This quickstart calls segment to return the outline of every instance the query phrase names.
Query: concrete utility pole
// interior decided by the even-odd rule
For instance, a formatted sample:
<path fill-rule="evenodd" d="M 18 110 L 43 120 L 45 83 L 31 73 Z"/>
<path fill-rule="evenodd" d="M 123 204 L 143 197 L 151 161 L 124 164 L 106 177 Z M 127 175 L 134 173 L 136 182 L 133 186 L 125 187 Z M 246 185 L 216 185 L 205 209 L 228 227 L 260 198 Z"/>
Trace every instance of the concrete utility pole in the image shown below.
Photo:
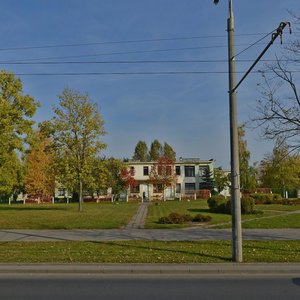
<path fill-rule="evenodd" d="M 237 110 L 236 90 L 273 43 L 279 35 L 281 39 L 283 31 L 287 24 L 290 28 L 290 22 L 281 22 L 279 26 L 273 34 L 270 42 L 269 43 L 238 83 L 236 85 L 235 55 L 234 50 L 234 20 L 232 4 L 232 0 L 229 0 L 229 14 L 227 22 L 228 40 L 228 54 L 229 76 L 229 99 L 230 121 L 230 141 L 231 163 L 231 201 L 232 223 L 232 260 L 235 262 L 243 262 L 242 245 L 242 237 L 241 214 L 240 176 L 239 167 L 239 146 L 238 133 Z M 218 4 L 220 0 L 213 0 L 214 4 Z"/>
<path fill-rule="evenodd" d="M 232 7 L 232 0 L 229 0 L 229 14 L 227 22 L 228 40 L 228 53 L 229 75 L 229 99 L 230 121 L 230 131 L 231 165 L 231 200 L 232 222 L 232 259 L 236 262 L 243 262 L 242 245 L 242 237 L 241 214 L 240 180 L 239 161 L 239 149 L 238 132 L 237 109 L 236 91 L 234 89 L 236 85 L 236 76 L 234 50 L 234 19 Z"/>
<path fill-rule="evenodd" d="M 229 0 L 229 14 L 227 22 L 228 40 L 228 53 L 229 75 L 229 100 L 230 122 L 230 135 L 231 169 L 231 201 L 232 223 L 232 260 L 235 262 L 243 262 L 242 247 L 242 236 L 241 215 L 240 184 L 239 161 L 238 127 L 237 116 L 237 107 L 236 92 L 234 89 L 236 85 L 236 75 L 234 55 L 234 19 L 232 5 L 232 0 Z M 214 4 L 218 4 L 219 0 L 214 0 Z"/>

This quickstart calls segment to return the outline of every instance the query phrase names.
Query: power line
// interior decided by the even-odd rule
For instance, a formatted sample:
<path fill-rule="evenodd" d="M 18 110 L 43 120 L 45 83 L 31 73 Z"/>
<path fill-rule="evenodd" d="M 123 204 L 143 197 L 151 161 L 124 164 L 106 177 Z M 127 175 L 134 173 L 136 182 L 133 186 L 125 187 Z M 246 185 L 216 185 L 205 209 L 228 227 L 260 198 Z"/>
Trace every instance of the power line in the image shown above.
<path fill-rule="evenodd" d="M 128 51 L 116 52 L 112 52 L 93 54 L 76 55 L 68 56 L 45 57 L 37 58 L 19 59 L 3 61 L 2 63 L 12 62 L 33 61 L 43 60 L 54 59 L 67 59 L 74 58 L 95 57 L 101 56 L 120 55 L 128 54 L 149 53 L 154 53 L 165 52 L 178 51 L 195 50 L 204 49 L 225 48 L 228 46 L 226 45 L 216 45 L 212 46 L 204 46 L 194 47 L 172 48 L 160 49 L 144 50 Z M 246 46 L 250 44 L 241 44 L 239 45 L 235 45 L 238 46 Z M 256 45 L 265 45 L 260 43 Z"/>
<path fill-rule="evenodd" d="M 88 46 L 103 45 L 122 44 L 143 43 L 154 42 L 169 41 L 192 40 L 198 39 L 221 38 L 226 38 L 226 35 L 204 35 L 200 36 L 183 37 L 165 38 L 147 39 L 131 40 L 109 41 L 100 42 L 82 43 L 61 44 L 49 45 L 28 46 L 16 47 L 0 48 L 0 51 L 11 51 L 28 50 L 39 49 L 58 48 L 75 47 Z M 244 34 L 236 34 L 236 36 L 258 36 L 266 33 L 246 33 Z"/>
<path fill-rule="evenodd" d="M 213 60 L 132 60 L 100 61 L 50 61 L 28 62 L 19 61 L 13 62 L 0 62 L 0 64 L 7 65 L 62 65 L 67 64 L 65 65 L 72 64 L 157 64 L 161 63 L 165 64 L 174 63 L 226 63 L 229 61 L 225 59 L 215 59 Z M 281 59 L 278 61 L 285 62 L 300 62 L 300 60 L 296 59 Z M 240 59 L 235 62 L 253 62 L 254 59 Z M 276 59 L 261 59 L 262 62 L 276 62 Z"/>
<path fill-rule="evenodd" d="M 155 71 L 151 72 L 145 71 L 141 71 L 137 72 L 72 72 L 50 73 L 15 73 L 16 76 L 93 76 L 98 75 L 96 76 L 111 75 L 188 75 L 211 74 L 228 74 L 228 71 Z M 300 71 L 300 70 L 290 70 L 287 72 L 295 73 L 299 73 Z M 244 71 L 238 71 L 237 74 L 243 74 L 246 72 Z M 261 71 L 257 70 L 259 71 L 254 71 L 251 73 L 261 73 Z M 271 73 L 271 71 L 264 71 L 264 73 Z"/>

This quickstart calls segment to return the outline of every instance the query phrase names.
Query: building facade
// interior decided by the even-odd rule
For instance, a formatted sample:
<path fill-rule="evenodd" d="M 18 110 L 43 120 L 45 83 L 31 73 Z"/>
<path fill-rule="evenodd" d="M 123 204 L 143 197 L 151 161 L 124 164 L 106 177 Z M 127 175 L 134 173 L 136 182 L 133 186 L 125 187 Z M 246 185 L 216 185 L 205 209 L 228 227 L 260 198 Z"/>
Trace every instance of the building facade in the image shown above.
<path fill-rule="evenodd" d="M 144 200 L 167 199 L 184 198 L 182 197 L 195 198 L 198 196 L 200 198 L 209 198 L 209 190 L 207 187 L 207 180 L 209 176 L 212 183 L 214 176 L 214 163 L 213 159 L 209 160 L 201 160 L 197 158 L 181 158 L 170 166 L 173 168 L 172 173 L 177 175 L 174 183 L 164 189 L 161 185 L 152 183 L 150 179 L 150 174 L 156 163 L 156 162 L 127 161 L 128 168 L 131 169 L 137 184 L 136 186 L 131 188 L 129 196 L 130 197 L 142 198 Z"/>

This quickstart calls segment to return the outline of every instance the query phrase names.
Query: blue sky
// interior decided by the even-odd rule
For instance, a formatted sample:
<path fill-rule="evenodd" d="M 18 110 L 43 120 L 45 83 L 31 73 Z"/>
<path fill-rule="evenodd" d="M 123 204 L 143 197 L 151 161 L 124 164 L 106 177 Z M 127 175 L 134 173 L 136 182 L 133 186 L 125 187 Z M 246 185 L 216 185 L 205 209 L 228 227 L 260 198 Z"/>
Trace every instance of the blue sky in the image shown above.
<path fill-rule="evenodd" d="M 109 145 L 104 155 L 120 158 L 131 158 L 137 141 L 144 140 L 149 144 L 155 139 L 171 144 L 179 157 L 198 157 L 202 159 L 216 159 L 215 166 L 229 167 L 229 132 L 227 58 L 226 22 L 228 14 L 228 0 L 221 0 L 217 7 L 209 0 L 2 0 L 0 14 L 1 21 L 0 40 L 1 68 L 18 74 L 23 83 L 24 92 L 32 96 L 42 104 L 35 117 L 37 122 L 51 118 L 53 105 L 58 104 L 58 96 L 66 86 L 87 94 L 99 105 L 107 133 L 103 140 Z M 236 54 L 278 26 L 281 21 L 291 20 L 288 9 L 300 14 L 300 0 L 262 0 L 258 1 L 234 0 L 236 44 Z M 238 123 L 248 121 L 254 110 L 255 102 L 258 97 L 257 84 L 260 80 L 258 73 L 252 73 L 238 90 Z M 260 140 L 259 131 L 247 130 L 246 138 L 253 162 L 261 160 L 266 153 L 272 150 L 273 143 Z M 239 55 L 240 59 L 255 59 L 270 40 L 269 36 L 258 45 Z M 271 60 L 282 51 L 278 40 L 265 57 Z M 127 73 L 140 73 L 183 72 L 179 74 L 132 75 Z M 237 62 L 237 71 L 244 72 L 250 63 Z M 7 64 L 15 62 L 30 62 L 34 64 Z M 191 74 L 185 73 L 197 71 L 212 73 Z M 48 62 L 69 62 L 66 64 L 50 64 Z M 286 32 L 284 41 L 291 39 Z M 204 60 L 208 62 L 179 62 Z M 44 73 L 53 75 L 24 75 Z M 120 63 L 120 61 L 131 61 L 136 63 Z M 63 73 L 71 73 L 76 75 L 58 75 Z M 263 68 L 262 62 L 255 70 Z M 121 72 L 126 74 L 121 75 L 111 74 Z M 38 62 L 47 62 L 48 64 L 36 64 Z M 85 73 L 99 73 L 93 76 Z M 165 61 L 153 63 L 148 61 Z"/>

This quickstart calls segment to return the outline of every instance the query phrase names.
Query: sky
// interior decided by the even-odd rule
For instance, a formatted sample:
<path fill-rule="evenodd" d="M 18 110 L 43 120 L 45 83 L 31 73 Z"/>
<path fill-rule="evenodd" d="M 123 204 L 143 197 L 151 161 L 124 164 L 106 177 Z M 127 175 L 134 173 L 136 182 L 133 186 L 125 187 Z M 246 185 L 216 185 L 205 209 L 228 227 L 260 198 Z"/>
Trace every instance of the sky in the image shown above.
<path fill-rule="evenodd" d="M 227 37 L 226 26 L 228 14 L 228 0 L 221 0 L 216 7 L 211 0 L 6 0 L 1 0 L 0 60 L 2 69 L 15 73 L 22 81 L 24 93 L 33 96 L 41 105 L 34 117 L 37 123 L 53 117 L 53 107 L 58 104 L 58 97 L 66 87 L 88 94 L 91 100 L 98 104 L 107 133 L 102 139 L 108 145 L 103 155 L 118 158 L 131 158 L 138 140 L 145 140 L 149 146 L 154 139 L 169 143 L 180 157 L 199 158 L 204 160 L 215 159 L 215 165 L 228 169 L 230 165 L 228 85 L 227 62 Z M 271 34 L 282 21 L 292 21 L 288 9 L 300 14 L 300 0 L 233 0 L 235 23 L 235 48 L 238 80 L 270 41 Z M 249 122 L 255 111 L 256 100 L 260 97 L 257 87 L 262 78 L 257 72 L 252 72 L 239 88 L 237 95 L 239 124 Z M 252 162 L 260 161 L 265 154 L 272 151 L 273 143 L 262 140 L 259 130 L 250 128 L 245 131 Z M 280 56 L 282 49 L 278 39 L 267 54 L 264 59 L 274 59 L 276 55 Z M 284 43 L 294 37 L 286 31 L 283 38 Z M 242 51 L 265 36 L 263 40 L 248 50 Z M 254 71 L 264 69 L 264 62 L 260 62 Z"/>

